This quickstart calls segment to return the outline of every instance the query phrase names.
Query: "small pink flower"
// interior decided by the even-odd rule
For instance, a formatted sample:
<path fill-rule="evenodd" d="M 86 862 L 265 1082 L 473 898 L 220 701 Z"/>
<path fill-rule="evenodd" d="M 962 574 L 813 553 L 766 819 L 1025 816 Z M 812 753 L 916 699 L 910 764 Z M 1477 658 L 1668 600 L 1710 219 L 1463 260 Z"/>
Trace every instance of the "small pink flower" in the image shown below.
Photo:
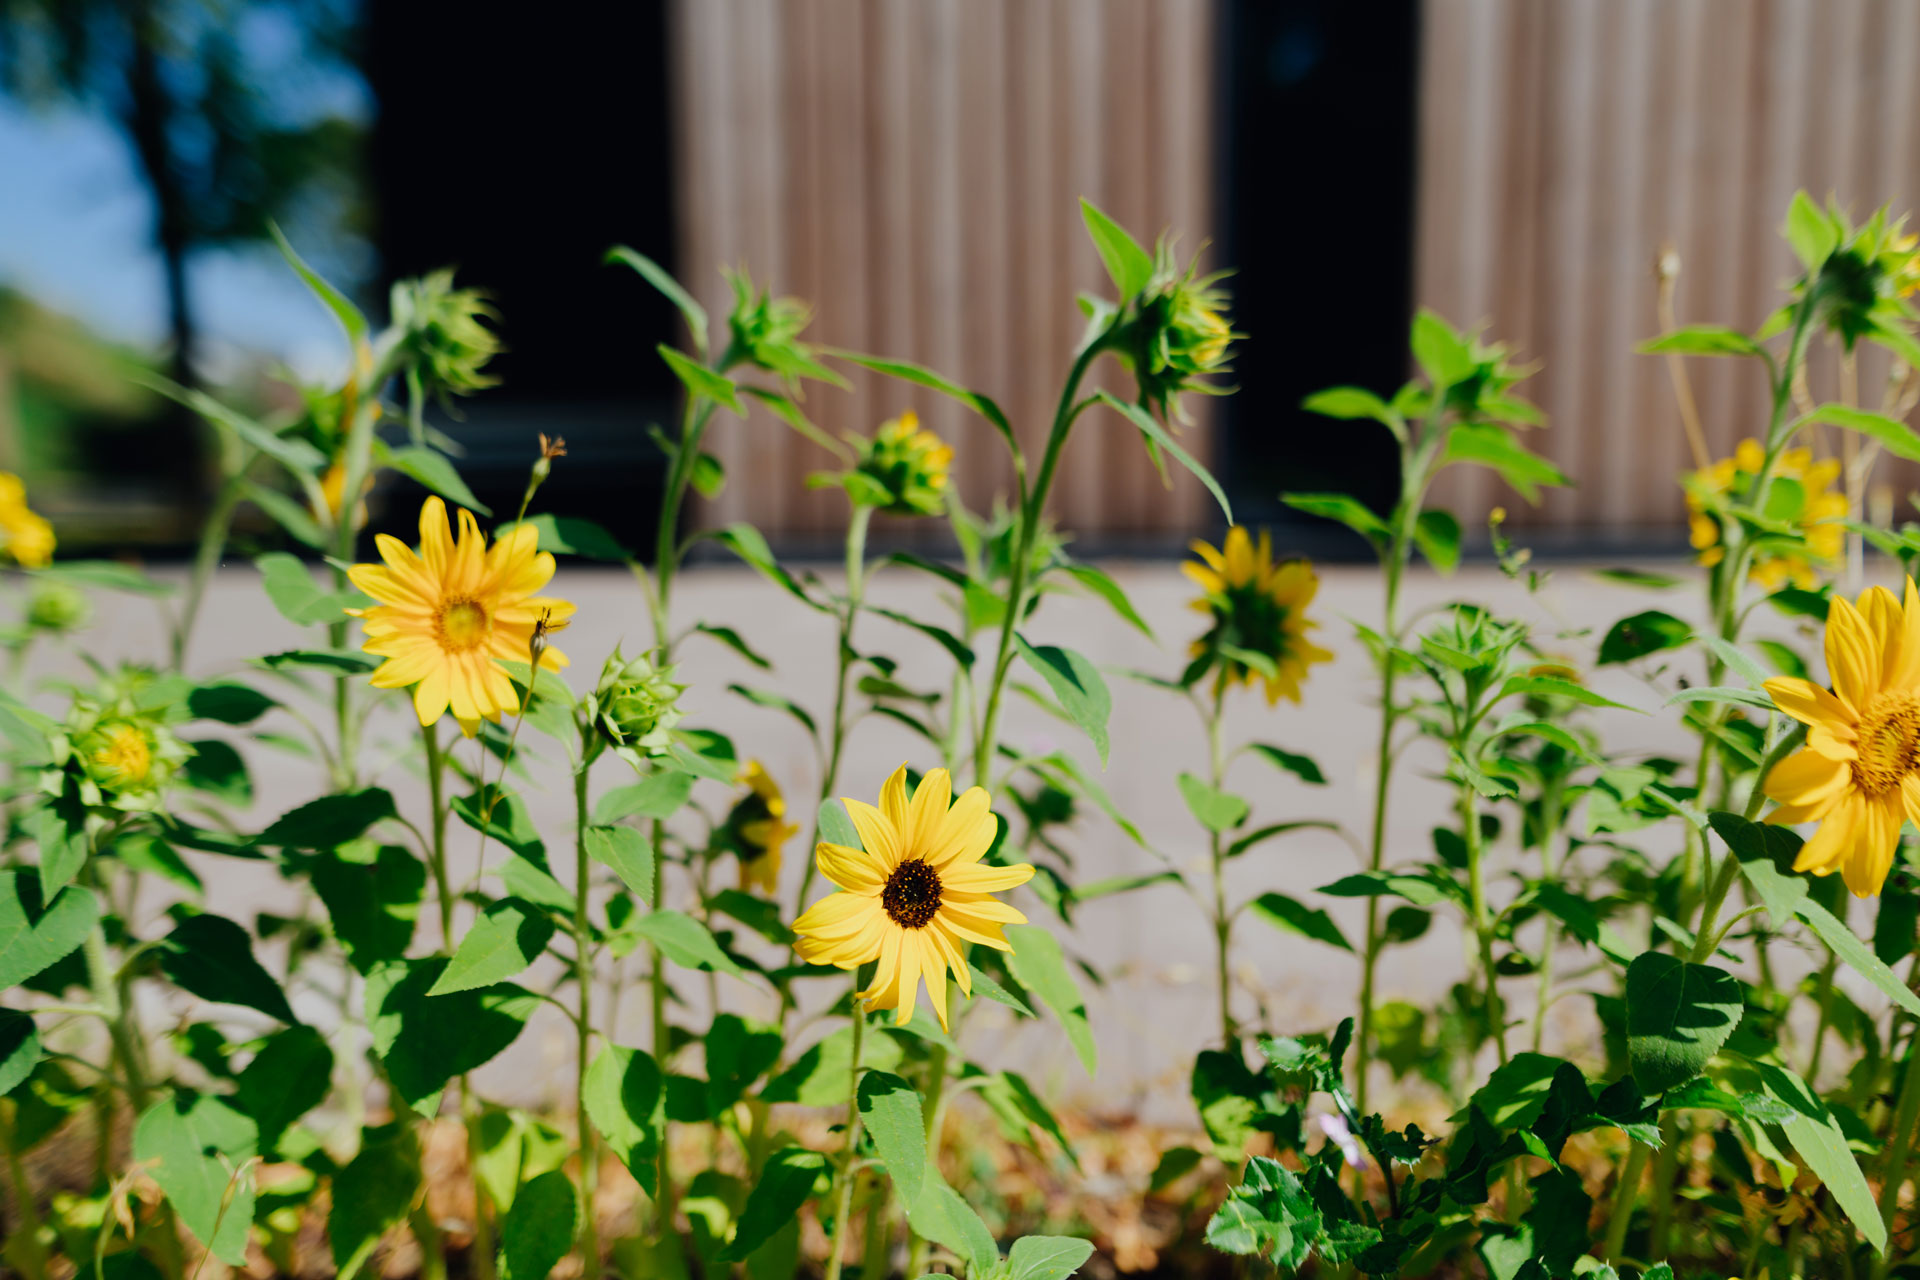
<path fill-rule="evenodd" d="M 1364 1169 L 1369 1167 L 1360 1143 L 1353 1135 L 1343 1117 L 1333 1114 L 1317 1116 L 1317 1122 L 1326 1138 L 1340 1149 L 1347 1164 L 1354 1169 Z"/>

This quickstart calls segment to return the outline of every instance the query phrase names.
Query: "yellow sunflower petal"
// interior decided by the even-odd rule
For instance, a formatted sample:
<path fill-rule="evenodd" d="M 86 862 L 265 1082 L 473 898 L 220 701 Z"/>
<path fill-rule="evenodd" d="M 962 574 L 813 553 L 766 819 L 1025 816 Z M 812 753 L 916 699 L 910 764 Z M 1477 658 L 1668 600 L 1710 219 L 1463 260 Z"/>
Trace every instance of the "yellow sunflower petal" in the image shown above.
<path fill-rule="evenodd" d="M 845 891 L 870 897 L 877 896 L 884 884 L 887 869 L 867 852 L 823 841 L 816 847 L 816 865 L 823 876 Z"/>
<path fill-rule="evenodd" d="M 974 863 L 969 865 L 949 867 L 941 873 L 942 888 L 959 893 L 987 893 L 1004 891 L 1027 883 L 1035 873 L 1035 868 L 1027 864 L 998 867 Z"/>
<path fill-rule="evenodd" d="M 1843 598 L 1836 596 L 1831 603 L 1825 635 L 1825 655 L 1834 692 L 1856 712 L 1864 708 L 1878 690 L 1878 663 L 1871 634 L 1859 612 Z"/>
<path fill-rule="evenodd" d="M 843 798 L 843 803 L 859 835 L 866 853 L 885 871 L 891 871 L 902 859 L 904 852 L 896 834 L 897 828 L 875 807 L 851 798 Z"/>
<path fill-rule="evenodd" d="M 1851 741 L 1855 735 L 1856 713 L 1832 693 L 1806 680 L 1792 677 L 1774 677 L 1765 681 L 1763 687 L 1776 706 L 1785 714 L 1808 725 L 1824 727 L 1841 741 Z"/>
<path fill-rule="evenodd" d="M 1850 766 L 1809 749 L 1803 749 L 1776 764 L 1766 779 L 1765 792 L 1768 798 L 1780 803 L 1811 807 L 1832 802 L 1848 789 L 1853 777 Z"/>

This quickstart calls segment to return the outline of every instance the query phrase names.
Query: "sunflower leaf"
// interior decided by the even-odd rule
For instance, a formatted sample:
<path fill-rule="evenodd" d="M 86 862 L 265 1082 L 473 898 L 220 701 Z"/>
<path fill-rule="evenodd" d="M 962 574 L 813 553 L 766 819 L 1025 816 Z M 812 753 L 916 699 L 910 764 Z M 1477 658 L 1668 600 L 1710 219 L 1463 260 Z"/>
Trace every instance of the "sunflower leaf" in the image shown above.
<path fill-rule="evenodd" d="M 1007 961 L 1017 981 L 1051 1009 L 1060 1020 L 1080 1061 L 1091 1078 L 1096 1074 L 1097 1050 L 1080 992 L 1070 973 L 1059 943 L 1052 932 L 1034 925 L 1006 925 L 1004 931 L 1013 949 Z"/>
<path fill-rule="evenodd" d="M 1067 714 L 1089 737 L 1095 746 L 1103 768 L 1107 765 L 1109 750 L 1108 720 L 1112 709 L 1111 693 L 1093 663 L 1077 652 L 1057 646 L 1034 646 L 1016 631 L 1015 642 L 1023 659 L 1042 676 Z"/>

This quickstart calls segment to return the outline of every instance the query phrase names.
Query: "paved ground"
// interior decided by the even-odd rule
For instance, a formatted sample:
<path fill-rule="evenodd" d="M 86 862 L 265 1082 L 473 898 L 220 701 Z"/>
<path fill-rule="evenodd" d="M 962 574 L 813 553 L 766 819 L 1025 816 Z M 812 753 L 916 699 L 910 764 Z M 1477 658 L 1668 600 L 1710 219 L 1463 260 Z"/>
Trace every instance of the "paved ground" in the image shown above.
<path fill-rule="evenodd" d="M 1209 980 L 1210 936 L 1194 904 L 1178 887 L 1165 885 L 1085 906 L 1068 945 L 1110 978 L 1087 998 L 1102 1053 L 1097 1095 L 1106 1107 L 1142 1106 L 1152 1115 L 1185 1116 L 1183 1068 L 1218 1024 Z M 1302 704 L 1269 710 L 1257 696 L 1235 700 L 1226 741 L 1269 741 L 1317 758 L 1330 784 L 1310 788 L 1250 757 L 1235 764 L 1229 784 L 1253 801 L 1255 823 L 1325 817 L 1363 835 L 1373 786 L 1376 719 L 1369 667 L 1345 619 L 1377 622 L 1378 578 L 1359 568 L 1328 571 L 1315 611 L 1336 661 L 1315 671 Z M 734 626 L 777 664 L 770 676 L 699 637 L 684 646 L 689 722 L 724 730 L 798 796 L 818 786 L 812 751 L 797 725 L 725 691 L 731 681 L 774 685 L 823 713 L 830 698 L 832 635 L 825 623 L 744 569 L 712 567 L 689 573 L 674 604 L 677 618 Z M 1174 785 L 1178 772 L 1206 768 L 1203 729 L 1184 700 L 1142 684 L 1113 677 L 1112 760 L 1102 779 L 1157 852 L 1142 851 L 1096 813 L 1076 833 L 1077 874 L 1083 881 L 1174 866 L 1195 869 L 1205 847 Z M 1156 632 L 1159 645 L 1122 626 L 1096 601 L 1050 598 L 1029 634 L 1075 647 L 1103 666 L 1177 674 L 1196 618 L 1184 608 L 1191 589 L 1170 562 L 1109 564 Z M 1416 571 L 1406 589 L 1414 610 L 1466 597 L 1533 620 L 1548 647 L 1582 654 L 1612 620 L 1656 602 L 1565 564 L 1538 597 L 1489 568 L 1470 568 L 1449 581 Z M 1280 1027 L 1323 1027 L 1352 1007 L 1358 964 L 1341 951 L 1281 934 L 1249 915 L 1240 921 L 1235 964 Z M 213 585 L 190 666 L 197 675 L 233 671 L 246 656 L 314 641 L 272 612 L 250 567 L 226 571 Z M 575 663 L 573 685 L 583 688 L 616 642 L 645 643 L 644 607 L 632 579 L 618 572 L 563 570 L 553 591 L 579 603 L 579 617 L 561 639 Z M 1234 866 L 1231 892 L 1238 899 L 1275 889 L 1300 897 L 1356 868 L 1355 847 L 1340 835 L 1312 830 L 1263 847 Z M 1017 1025 L 990 1005 L 969 1029 L 987 1060 L 1030 1069 L 1054 1096 L 1092 1098 L 1088 1082 L 1052 1023 Z M 1445 923 L 1393 955 L 1382 976 L 1382 997 L 1440 993 L 1464 971 L 1459 931 Z M 534 1101 L 565 1086 L 572 1049 L 556 1018 L 489 1072 L 493 1089 Z M 1421 857 L 1449 798 L 1431 778 L 1435 761 L 1415 750 L 1398 785 L 1389 861 Z M 842 771 L 842 792 L 871 800 L 888 771 L 905 759 L 931 764 L 918 738 L 876 719 L 861 725 Z M 291 889 L 262 867 L 205 857 L 210 908 L 236 915 L 289 905 Z M 418 746 L 398 701 L 371 726 L 381 778 L 419 819 Z M 162 635 L 145 600 L 108 600 L 84 647 L 112 657 L 155 654 Z M 317 793 L 323 784 L 313 763 L 255 748 L 256 816 L 263 821 Z M 885 621 L 866 622 L 859 644 L 896 653 L 908 682 L 939 679 L 944 659 L 925 639 Z M 1006 739 L 1030 747 L 1064 747 L 1094 766 L 1091 749 L 1076 732 L 1016 699 L 1006 719 Z M 1611 747 L 1620 751 L 1681 747 L 1673 715 L 1608 714 Z M 935 619 L 942 607 L 926 576 L 892 569 L 873 583 L 873 596 L 904 612 Z M 571 806 L 561 773 L 542 766 L 529 804 L 551 844 L 566 846 Z M 1622 700 L 1657 708 L 1658 697 L 1617 671 L 1599 685 Z M 620 1005 L 620 1036 L 642 1038 L 646 1009 L 637 990 Z M 720 998 L 743 1014 L 767 1011 L 766 996 L 729 981 Z M 1361 903 L 1322 900 L 1349 935 L 1358 937 Z M 597 768 L 595 792 L 629 781 L 617 760 Z M 34 663 L 38 675 L 77 667 L 65 653 Z M 302 1008 L 321 1020 L 329 1002 L 317 991 L 301 996 Z M 456 826 L 455 859 L 472 859 L 471 833 Z M 1691 593 L 1676 590 L 1658 605 L 1687 614 Z M 800 873 L 796 840 L 783 892 L 791 899 Z"/>

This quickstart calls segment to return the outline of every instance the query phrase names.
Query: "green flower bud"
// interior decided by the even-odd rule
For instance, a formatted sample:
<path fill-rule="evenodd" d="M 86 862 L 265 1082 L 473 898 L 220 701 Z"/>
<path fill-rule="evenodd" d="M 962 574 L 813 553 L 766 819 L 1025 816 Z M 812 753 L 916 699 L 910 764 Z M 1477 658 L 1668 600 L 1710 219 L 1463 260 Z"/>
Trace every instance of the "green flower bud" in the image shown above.
<path fill-rule="evenodd" d="M 65 583 L 39 583 L 30 599 L 27 614 L 27 624 L 34 629 L 59 634 L 70 633 L 84 628 L 91 619 L 90 602 L 84 593 Z"/>
<path fill-rule="evenodd" d="M 767 290 L 756 290 L 746 274 L 728 272 L 727 276 L 736 300 L 728 321 L 734 356 L 782 378 L 795 393 L 801 378 L 812 378 L 845 387 L 846 381 L 817 361 L 817 348 L 800 340 L 800 335 L 811 321 L 811 307 L 802 300 L 789 297 L 776 298 Z"/>
<path fill-rule="evenodd" d="M 395 283 L 391 296 L 392 323 L 401 343 L 412 356 L 424 390 L 442 395 L 467 395 L 498 384 L 498 378 L 483 371 L 486 364 L 504 348 L 490 324 L 499 318 L 483 291 L 475 289 L 454 289 L 451 267 L 421 277 Z"/>
<path fill-rule="evenodd" d="M 193 751 L 173 732 L 168 719 L 183 713 L 184 682 L 163 682 L 147 669 L 128 667 L 103 681 L 95 690 L 76 693 L 64 727 L 50 735 L 53 765 L 43 773 L 40 789 L 49 794 L 62 795 L 70 781 L 77 782 L 80 797 L 87 805 L 129 811 L 156 811 L 162 807 L 162 794 Z"/>
<path fill-rule="evenodd" d="M 605 664 L 593 697 L 593 719 L 600 733 L 617 749 L 648 756 L 662 755 L 671 741 L 671 729 L 682 718 L 676 702 L 685 686 L 672 681 L 673 668 L 658 668 L 644 655 L 627 661 L 617 648 Z"/>
<path fill-rule="evenodd" d="M 910 410 L 883 424 L 873 438 L 862 443 L 856 470 L 883 490 L 886 499 L 875 504 L 883 512 L 902 515 L 939 515 L 944 509 L 953 449 L 937 436 L 919 427 L 917 415 Z"/>
<path fill-rule="evenodd" d="M 1197 262 L 1182 270 L 1175 268 L 1165 243 L 1158 249 L 1156 274 L 1135 300 L 1137 315 L 1121 332 L 1116 353 L 1133 371 L 1143 403 L 1161 415 L 1183 420 L 1177 396 L 1185 390 L 1211 395 L 1226 394 L 1226 389 L 1199 380 L 1229 370 L 1230 345 L 1238 336 L 1225 313 L 1230 295 L 1216 285 L 1226 273 L 1197 277 Z"/>

